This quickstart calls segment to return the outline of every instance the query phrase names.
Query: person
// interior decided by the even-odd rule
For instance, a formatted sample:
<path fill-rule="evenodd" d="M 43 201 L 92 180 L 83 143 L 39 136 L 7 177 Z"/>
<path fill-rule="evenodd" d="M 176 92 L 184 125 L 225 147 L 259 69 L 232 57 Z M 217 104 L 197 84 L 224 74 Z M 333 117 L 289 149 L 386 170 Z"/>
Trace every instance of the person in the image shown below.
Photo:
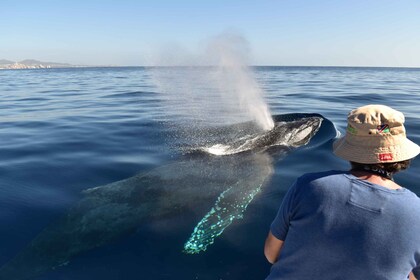
<path fill-rule="evenodd" d="M 386 280 L 413 279 L 420 278 L 420 199 L 412 192 L 393 181 L 394 174 L 407 168 L 411 160 L 420 153 L 420 147 L 406 137 L 403 114 L 387 106 L 381 105 L 367 105 L 351 111 L 348 116 L 348 124 L 345 135 L 334 142 L 333 151 L 336 156 L 351 162 L 351 171 L 332 171 L 306 174 L 298 178 L 288 191 L 271 226 L 265 243 L 264 252 L 268 261 L 273 264 L 266 280 L 283 279 L 303 280 L 308 279 L 372 280 L 377 279 Z"/>

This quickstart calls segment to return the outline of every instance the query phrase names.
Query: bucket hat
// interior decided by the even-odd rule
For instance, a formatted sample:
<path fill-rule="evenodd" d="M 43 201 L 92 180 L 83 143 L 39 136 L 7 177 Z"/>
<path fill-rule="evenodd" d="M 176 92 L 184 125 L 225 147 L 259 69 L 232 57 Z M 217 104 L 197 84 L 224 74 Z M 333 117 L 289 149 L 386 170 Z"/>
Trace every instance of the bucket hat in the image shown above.
<path fill-rule="evenodd" d="M 420 152 L 420 147 L 406 137 L 406 131 L 404 125 L 405 118 L 402 113 L 387 106 L 383 105 L 368 105 L 355 109 L 348 114 L 348 124 L 345 135 L 334 142 L 333 147 L 334 154 L 346 160 L 359 163 L 369 164 L 397 162 L 407 160 L 416 157 Z"/>

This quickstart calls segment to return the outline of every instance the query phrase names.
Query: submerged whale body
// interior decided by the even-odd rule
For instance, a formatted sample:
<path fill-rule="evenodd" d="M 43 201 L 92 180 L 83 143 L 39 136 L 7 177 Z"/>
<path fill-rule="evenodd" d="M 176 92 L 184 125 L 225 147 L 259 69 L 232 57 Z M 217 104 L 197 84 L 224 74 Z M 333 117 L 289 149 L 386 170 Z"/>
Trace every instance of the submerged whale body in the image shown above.
<path fill-rule="evenodd" d="M 106 244 L 136 230 L 139 225 L 152 221 L 169 219 L 187 212 L 193 212 L 204 217 L 198 222 L 184 246 L 184 253 L 198 253 L 206 250 L 227 227 L 236 220 L 242 218 L 248 205 L 273 175 L 273 160 L 283 157 L 294 147 L 319 145 L 335 137 L 337 132 L 331 122 L 317 114 L 290 114 L 274 116 L 275 126 L 272 130 L 263 132 L 248 123 L 240 124 L 241 131 L 234 133 L 240 137 L 221 143 L 210 143 L 207 149 L 219 145 L 224 145 L 223 156 L 204 155 L 185 158 L 177 162 L 171 163 L 121 181 L 85 190 L 84 197 L 61 218 L 46 228 L 25 248 L 13 259 L 0 269 L 0 279 L 13 279 L 17 280 L 30 279 L 67 263 L 72 258 L 84 252 Z M 215 206 L 204 209 L 202 208 L 213 200 Z M 276 148 L 275 153 L 270 154 L 268 149 Z"/>

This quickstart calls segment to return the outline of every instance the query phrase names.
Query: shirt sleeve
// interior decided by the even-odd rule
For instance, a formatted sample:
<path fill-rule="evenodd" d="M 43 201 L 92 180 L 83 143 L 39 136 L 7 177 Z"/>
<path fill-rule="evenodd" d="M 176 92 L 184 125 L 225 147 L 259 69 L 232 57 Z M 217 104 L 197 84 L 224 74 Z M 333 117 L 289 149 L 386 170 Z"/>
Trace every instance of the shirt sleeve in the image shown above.
<path fill-rule="evenodd" d="M 271 233 L 278 239 L 284 241 L 288 232 L 290 223 L 292 216 L 293 207 L 294 203 L 294 199 L 297 186 L 297 182 L 295 182 L 289 189 L 286 194 L 278 211 L 277 215 L 273 221 L 270 228 Z"/>

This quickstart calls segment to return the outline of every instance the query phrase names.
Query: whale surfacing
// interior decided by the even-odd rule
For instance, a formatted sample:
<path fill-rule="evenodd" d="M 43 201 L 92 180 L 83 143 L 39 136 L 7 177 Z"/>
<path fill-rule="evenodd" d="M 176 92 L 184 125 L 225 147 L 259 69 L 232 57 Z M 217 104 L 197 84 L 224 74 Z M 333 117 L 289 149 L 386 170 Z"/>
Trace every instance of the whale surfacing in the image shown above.
<path fill-rule="evenodd" d="M 201 147 L 200 149 L 205 152 L 216 155 L 230 155 L 248 151 L 262 151 L 277 146 L 299 147 L 307 144 L 313 135 L 317 132 L 321 125 L 323 117 L 313 116 L 287 122 L 283 121 L 275 122 L 274 126 L 271 130 L 261 133 L 257 132 L 246 134 L 227 144 L 220 144 L 222 143 L 215 144 L 209 147 Z"/>
<path fill-rule="evenodd" d="M 82 253 L 104 245 L 134 231 L 141 225 L 150 221 L 163 221 L 192 211 L 203 218 L 197 224 L 184 246 L 184 252 L 193 254 L 205 251 L 230 224 L 243 217 L 247 207 L 273 175 L 273 161 L 285 156 L 294 148 L 307 145 L 325 123 L 332 123 L 318 115 L 306 115 L 301 117 L 275 119 L 275 126 L 271 131 L 244 133 L 239 137 L 221 144 L 213 143 L 208 149 L 224 147 L 223 156 L 205 154 L 186 156 L 180 160 L 134 176 L 124 180 L 85 190 L 84 197 L 57 221 L 48 226 L 23 249 L 17 256 L 0 268 L 0 279 L 8 279 L 21 280 L 30 279 L 66 264 L 73 258 Z M 214 206 L 206 209 L 208 202 L 214 201 Z M 271 149 L 275 149 L 275 153 L 270 154 Z"/>

